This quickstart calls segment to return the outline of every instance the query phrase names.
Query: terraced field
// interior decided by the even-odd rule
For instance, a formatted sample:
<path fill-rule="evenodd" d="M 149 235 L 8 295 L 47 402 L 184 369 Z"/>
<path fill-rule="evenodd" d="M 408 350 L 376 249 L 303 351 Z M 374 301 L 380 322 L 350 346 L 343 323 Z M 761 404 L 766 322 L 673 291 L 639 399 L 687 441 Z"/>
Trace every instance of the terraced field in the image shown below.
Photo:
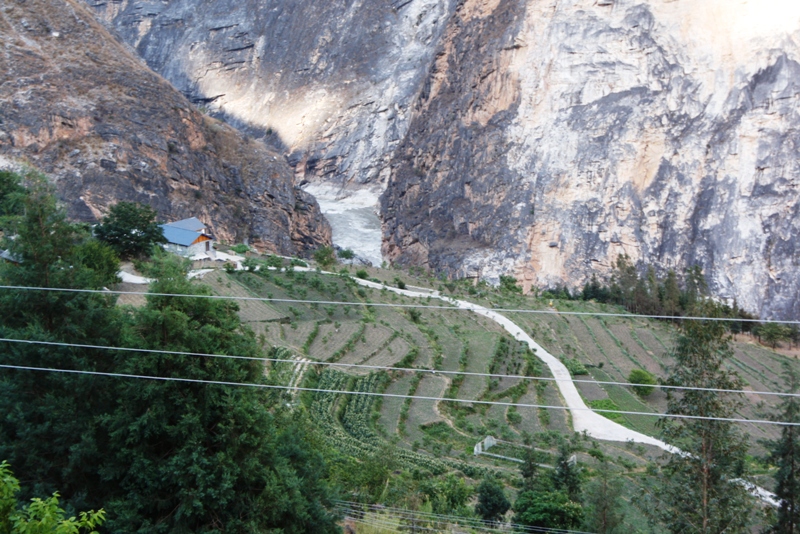
<path fill-rule="evenodd" d="M 544 364 L 532 368 L 524 351 L 494 322 L 466 311 L 421 309 L 416 314 L 395 305 L 418 303 L 437 305 L 436 301 L 400 296 L 385 290 L 359 287 L 347 277 L 317 273 L 219 273 L 212 273 L 205 282 L 218 294 L 338 301 L 352 304 L 339 306 L 280 302 L 253 302 L 241 306 L 240 317 L 270 344 L 286 347 L 295 357 L 354 365 L 334 375 L 322 374 L 331 384 L 355 390 L 363 386 L 393 394 L 509 402 L 560 407 L 564 404 L 554 383 L 534 379 L 551 375 Z M 527 406 L 515 407 L 388 397 L 376 403 L 334 395 L 312 410 L 333 440 L 349 443 L 353 450 L 370 450 L 393 438 L 409 458 L 445 469 L 451 466 L 515 470 L 517 466 L 486 458 L 472 458 L 471 447 L 489 433 L 517 445 L 526 437 L 573 433 L 568 411 Z M 660 378 L 666 377 L 673 334 L 671 325 L 636 319 L 551 314 L 515 313 L 507 315 L 556 357 L 585 364 L 588 374 L 575 377 L 580 380 L 625 383 L 632 368 L 646 369 Z M 730 364 L 751 390 L 776 390 L 781 388 L 780 367 L 788 358 L 755 344 L 739 342 Z M 585 400 L 628 411 L 657 413 L 665 411 L 667 398 L 661 389 L 642 400 L 626 386 L 591 382 L 576 385 Z M 504 307 L 547 309 L 544 303 L 534 298 L 470 295 L 462 288 L 458 298 Z M 624 444 L 602 443 L 596 445 L 622 459 L 620 465 L 640 466 L 660 453 L 647 447 L 631 452 Z M 775 404 L 775 398 L 751 394 L 739 413 L 744 418 L 760 417 Z M 644 415 L 616 415 L 617 421 L 635 430 L 655 436 L 657 418 Z M 437 375 L 394 371 L 378 380 L 371 369 L 358 369 L 357 365 L 436 369 Z M 554 308 L 581 311 L 609 311 L 609 307 L 596 304 L 554 301 Z M 753 437 L 753 452 L 759 451 L 756 439 L 776 436 L 777 429 L 748 424 L 744 429 Z M 515 375 L 530 374 L 531 378 L 491 378 L 468 374 L 490 372 Z M 312 386 L 320 380 L 310 365 L 298 366 Z M 391 281 L 394 271 L 369 270 L 370 276 L 382 276 Z M 313 404 L 323 397 L 303 396 L 304 402 Z M 365 307 L 368 302 L 391 304 L 387 307 Z M 406 275 L 410 283 L 426 283 Z M 359 416 L 344 417 L 357 408 Z"/>

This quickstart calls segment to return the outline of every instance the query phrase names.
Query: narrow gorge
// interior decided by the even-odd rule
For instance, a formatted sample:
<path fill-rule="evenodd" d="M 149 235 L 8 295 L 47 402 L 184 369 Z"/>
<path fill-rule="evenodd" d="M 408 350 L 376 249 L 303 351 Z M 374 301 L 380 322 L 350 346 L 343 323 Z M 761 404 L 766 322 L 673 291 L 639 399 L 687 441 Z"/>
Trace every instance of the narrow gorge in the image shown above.
<path fill-rule="evenodd" d="M 451 276 L 493 278 L 512 273 L 528 287 L 580 286 L 594 273 L 606 276 L 619 253 L 663 271 L 702 265 L 713 294 L 763 317 L 800 318 L 798 227 L 800 60 L 800 4 L 786 0 L 711 0 L 701 3 L 678 0 L 335 0 L 329 2 L 217 1 L 85 0 L 95 13 L 149 64 L 203 110 L 266 142 L 288 159 L 297 184 L 332 189 L 340 198 L 355 194 L 380 196 L 383 259 L 401 265 L 422 265 Z"/>

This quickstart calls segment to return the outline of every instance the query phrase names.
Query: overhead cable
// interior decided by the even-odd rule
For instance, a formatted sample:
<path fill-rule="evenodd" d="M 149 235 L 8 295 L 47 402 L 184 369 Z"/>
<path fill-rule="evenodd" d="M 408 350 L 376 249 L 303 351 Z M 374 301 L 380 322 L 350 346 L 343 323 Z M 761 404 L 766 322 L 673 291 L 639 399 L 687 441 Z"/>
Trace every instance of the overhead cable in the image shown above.
<path fill-rule="evenodd" d="M 274 384 L 245 383 L 184 378 L 93 371 L 0 364 L 0 368 L 9 369 L 111 377 L 154 380 L 158 381 L 192 383 L 277 390 L 282 390 L 349 395 L 359 395 L 375 397 L 397 398 L 417 400 L 426 400 L 438 402 L 450 402 L 466 404 L 494 405 L 521 408 L 537 408 L 570 411 L 590 411 L 613 414 L 646 416 L 685 420 L 700 420 L 772 425 L 777 426 L 800 426 L 800 422 L 795 422 L 734 418 L 729 418 L 689 415 L 683 414 L 667 414 L 648 412 L 584 408 L 508 402 L 462 399 L 454 398 L 396 394 L 373 392 L 364 392 L 318 388 L 296 387 Z"/>
<path fill-rule="evenodd" d="M 628 387 L 646 387 L 692 391 L 704 391 L 720 393 L 747 394 L 786 397 L 800 397 L 800 393 L 778 392 L 755 390 L 742 390 L 659 384 L 648 384 L 624 382 L 588 380 L 576 379 L 560 379 L 552 377 L 539 377 L 524 375 L 512 375 L 492 373 L 482 373 L 462 371 L 451 371 L 411 367 L 397 367 L 310 360 L 304 363 L 310 365 L 364 369 L 375 371 L 385 371 L 408 372 L 461 376 L 471 376 L 506 379 L 522 379 L 534 381 L 567 382 Z M 37 340 L 32 340 L 8 338 L 0 338 L 0 342 L 89 349 L 156 354 L 256 361 L 275 363 L 299 363 L 298 359 L 260 357 L 177 351 L 96 345 Z"/>

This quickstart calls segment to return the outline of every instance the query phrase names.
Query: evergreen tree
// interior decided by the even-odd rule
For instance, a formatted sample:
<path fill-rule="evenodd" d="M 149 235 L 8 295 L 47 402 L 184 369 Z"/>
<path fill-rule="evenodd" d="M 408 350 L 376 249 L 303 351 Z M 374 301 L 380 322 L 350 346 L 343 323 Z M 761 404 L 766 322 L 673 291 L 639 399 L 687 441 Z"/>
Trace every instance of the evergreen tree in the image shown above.
<path fill-rule="evenodd" d="M 663 284 L 661 292 L 661 304 L 664 314 L 670 316 L 677 316 L 680 312 L 680 305 L 681 293 L 676 274 L 673 270 L 669 270 Z"/>
<path fill-rule="evenodd" d="M 482 481 L 477 490 L 478 496 L 478 502 L 475 507 L 475 513 L 485 520 L 492 521 L 499 521 L 512 505 L 507 498 L 502 484 L 494 479 L 488 478 Z"/>
<path fill-rule="evenodd" d="M 800 427 L 794 426 L 783 426 L 779 440 L 765 442 L 769 450 L 769 460 L 779 468 L 775 474 L 776 488 L 775 493 L 780 502 L 775 524 L 771 527 L 770 532 L 782 534 L 795 534 L 800 532 Z M 796 397 L 783 397 L 776 420 L 793 423 L 800 423 L 800 400 Z M 796 394 L 800 388 L 800 374 L 788 364 L 783 363 L 783 376 L 787 393 Z"/>
<path fill-rule="evenodd" d="M 655 491 L 655 499 L 648 508 L 653 518 L 661 521 L 668 531 L 678 533 L 728 533 L 747 532 L 753 501 L 741 480 L 745 475 L 746 438 L 728 421 L 701 419 L 664 419 L 659 422 L 665 440 L 683 450 L 684 454 L 670 454 L 662 468 L 663 476 Z M 683 325 L 674 350 L 675 363 L 669 370 L 668 385 L 720 389 L 741 389 L 741 382 L 734 372 L 725 369 L 724 364 L 732 355 L 729 337 L 724 323 L 713 321 L 686 321 Z M 668 413 L 713 418 L 732 418 L 741 404 L 740 395 L 728 394 L 705 390 L 684 390 L 679 395 L 671 394 L 668 398 Z M 694 313 L 716 318 L 720 310 L 711 303 L 701 303 Z"/>
<path fill-rule="evenodd" d="M 559 446 L 559 454 L 556 462 L 556 466 L 552 474 L 552 479 L 553 485 L 557 490 L 564 491 L 571 501 L 579 502 L 581 489 L 582 479 L 581 469 L 578 465 L 574 455 L 574 449 L 565 439 Z"/>
<path fill-rule="evenodd" d="M 111 452 L 100 467 L 108 493 L 109 525 L 115 530 L 149 532 L 257 532 L 281 529 L 286 532 L 334 532 L 338 530 L 327 508 L 328 491 L 321 481 L 325 474 L 323 458 L 305 445 L 304 429 L 290 415 L 271 411 L 268 406 L 276 404 L 263 389 L 177 382 L 125 380 L 115 387 L 116 408 L 99 421 L 108 437 L 107 447 Z M 259 347 L 252 332 L 242 330 L 235 303 L 209 299 L 152 295 L 143 309 L 135 310 L 125 344 L 142 348 L 259 357 Z M 265 383 L 263 364 L 257 361 L 160 354 L 120 354 L 115 361 L 118 371 L 139 375 L 255 384 Z M 162 294 L 208 294 L 208 290 L 186 280 L 186 267 L 178 257 L 166 256 L 158 261 L 157 278 L 150 291 Z"/>
<path fill-rule="evenodd" d="M 589 483 L 586 489 L 584 506 L 585 514 L 585 522 L 584 526 L 588 531 L 600 534 L 614 534 L 622 531 L 624 515 L 622 508 L 622 500 L 623 484 L 621 479 L 615 475 L 610 464 L 605 459 L 601 459 L 598 468 L 596 478 Z"/>
<path fill-rule="evenodd" d="M 122 201 L 112 206 L 106 216 L 95 229 L 97 238 L 111 246 L 122 258 L 135 258 L 149 256 L 154 245 L 166 242 L 162 229 L 156 221 L 156 212 L 148 206 Z"/>
<path fill-rule="evenodd" d="M 7 369 L 0 372 L 0 458 L 10 459 L 21 479 L 20 499 L 61 491 L 66 505 L 73 509 L 107 508 L 110 531 L 141 532 L 334 532 L 338 530 L 330 513 L 325 462 L 313 446 L 303 415 L 285 413 L 275 397 L 257 388 L 128 379 Z M 117 308 L 113 297 L 79 293 L 7 291 L 0 293 L 0 336 L 21 339 L 260 357 L 253 333 L 242 328 L 234 304 L 208 299 L 150 296 L 143 309 Z M 115 257 L 80 226 L 69 224 L 45 185 L 34 183 L 25 201 L 25 213 L 18 221 L 18 235 L 11 245 L 19 265 L 3 264 L 0 273 L 5 284 L 77 289 L 102 287 L 115 272 Z M 8 344 L 0 352 L 0 362 L 7 364 L 230 382 L 265 383 L 263 363 L 257 361 L 218 359 L 146 353 L 112 352 L 78 347 Z M 185 268 L 175 260 L 164 260 L 157 266 L 155 292 L 194 294 L 205 292 L 187 281 Z"/>

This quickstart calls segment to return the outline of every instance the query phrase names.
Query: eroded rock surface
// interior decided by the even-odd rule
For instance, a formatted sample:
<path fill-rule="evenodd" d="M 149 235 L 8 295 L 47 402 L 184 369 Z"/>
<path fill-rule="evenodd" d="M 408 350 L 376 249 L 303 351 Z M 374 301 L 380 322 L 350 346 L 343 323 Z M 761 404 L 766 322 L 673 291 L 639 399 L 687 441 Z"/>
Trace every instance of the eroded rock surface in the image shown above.
<path fill-rule="evenodd" d="M 593 272 L 606 273 L 620 252 L 663 270 L 701 264 L 713 292 L 765 317 L 800 317 L 799 218 L 798 109 L 800 89 L 800 4 L 791 0 L 449 0 L 363 0 L 239 2 L 217 1 L 86 0 L 157 70 L 190 96 L 244 129 L 262 133 L 290 155 L 298 178 L 355 187 L 383 187 L 384 255 L 393 262 L 422 264 L 459 276 L 495 277 L 501 273 L 517 274 L 528 286 L 581 285 Z"/>
<path fill-rule="evenodd" d="M 225 124 L 200 114 L 182 95 L 109 34 L 83 4 L 69 0 L 12 0 L 0 4 L 0 73 L 0 154 L 8 161 L 27 162 L 51 176 L 71 218 L 88 221 L 101 217 L 112 203 L 120 200 L 137 201 L 153 206 L 165 220 L 196 216 L 208 223 L 218 238 L 229 241 L 247 240 L 266 249 L 287 254 L 297 254 L 330 242 L 330 229 L 313 197 L 294 187 L 292 171 L 282 155 Z"/>

